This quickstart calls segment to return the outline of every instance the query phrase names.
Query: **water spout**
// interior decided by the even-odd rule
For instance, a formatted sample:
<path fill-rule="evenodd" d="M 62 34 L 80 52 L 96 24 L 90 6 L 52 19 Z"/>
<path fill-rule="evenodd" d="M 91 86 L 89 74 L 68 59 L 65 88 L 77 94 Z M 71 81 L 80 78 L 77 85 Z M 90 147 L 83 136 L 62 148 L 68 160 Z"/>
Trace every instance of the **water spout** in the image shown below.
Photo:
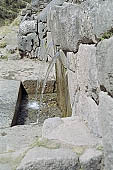
<path fill-rule="evenodd" d="M 41 93 L 40 99 L 39 110 L 38 114 L 40 114 L 40 111 L 42 103 L 43 96 L 46 85 L 49 75 L 53 68 L 55 63 L 56 63 L 57 60 L 60 55 L 59 51 L 58 53 L 57 51 L 56 53 L 50 62 L 49 66 L 46 73 L 45 78 L 43 82 Z M 38 121 L 38 120 L 37 119 L 37 121 Z"/>

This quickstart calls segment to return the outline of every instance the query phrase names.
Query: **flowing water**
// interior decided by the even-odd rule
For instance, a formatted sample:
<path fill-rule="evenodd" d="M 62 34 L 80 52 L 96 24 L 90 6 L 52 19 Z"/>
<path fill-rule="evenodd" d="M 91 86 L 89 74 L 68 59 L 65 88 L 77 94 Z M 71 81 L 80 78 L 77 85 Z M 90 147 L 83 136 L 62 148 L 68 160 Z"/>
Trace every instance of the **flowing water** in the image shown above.
<path fill-rule="evenodd" d="M 45 89 L 49 75 L 53 68 L 57 60 L 61 53 L 57 52 L 56 53 L 50 62 L 49 66 L 46 73 L 44 81 L 43 80 L 42 87 L 41 94 L 38 94 L 38 90 L 40 88 L 41 83 L 39 79 L 37 79 L 36 87 L 34 96 L 32 97 L 29 95 L 24 97 L 21 106 L 19 116 L 17 124 L 24 124 L 35 123 L 36 121 L 40 124 L 41 124 L 45 121 L 44 120 L 50 117 L 61 117 L 61 115 L 62 115 L 60 110 L 57 106 L 57 95 L 56 93 L 44 94 L 45 90 Z M 52 44 L 52 42 L 48 45 L 47 52 L 47 54 Z"/>
<path fill-rule="evenodd" d="M 55 63 L 56 63 L 56 61 L 60 55 L 59 52 L 57 52 L 52 59 L 47 70 L 44 81 L 42 87 L 40 99 L 40 103 L 39 107 L 38 114 L 40 114 L 40 111 L 42 103 L 43 96 L 45 88 L 49 75 L 53 68 Z M 38 121 L 38 120 L 37 119 L 37 121 Z"/>

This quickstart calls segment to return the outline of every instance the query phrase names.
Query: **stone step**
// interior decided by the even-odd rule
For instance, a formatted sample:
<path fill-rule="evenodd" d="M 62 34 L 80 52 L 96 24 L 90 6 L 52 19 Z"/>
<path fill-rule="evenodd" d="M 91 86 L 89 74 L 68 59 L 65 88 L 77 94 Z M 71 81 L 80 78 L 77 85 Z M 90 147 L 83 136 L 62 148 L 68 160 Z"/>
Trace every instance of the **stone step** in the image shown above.
<path fill-rule="evenodd" d="M 80 120 L 79 117 L 75 116 L 76 117 L 59 118 L 50 118 L 46 120 L 45 121 L 43 125 L 42 132 L 42 137 L 44 138 L 58 140 L 72 145 L 81 146 L 95 146 L 102 143 L 101 138 L 98 138 L 91 134 L 89 129 L 88 128 L 85 124 L 85 123 Z"/>
<path fill-rule="evenodd" d="M 94 149 L 87 149 L 81 156 L 76 154 L 76 153 L 69 149 L 65 149 L 61 148 L 57 149 L 51 149 L 40 147 L 34 147 L 34 148 L 28 151 L 24 158 L 21 162 L 17 170 L 102 170 L 102 152 Z"/>
<path fill-rule="evenodd" d="M 3 128 L 12 126 L 16 124 L 16 122 L 18 111 L 22 96 L 22 92 L 21 83 L 20 81 L 8 80 L 0 80 L 0 128 Z"/>
<path fill-rule="evenodd" d="M 69 151 L 71 150 L 65 149 L 55 149 L 51 150 L 46 148 L 38 147 L 34 147 L 36 148 L 31 149 L 26 155 L 22 161 L 20 165 L 17 169 L 18 170 L 67 170 L 79 170 L 78 159 L 78 155 L 77 157 L 76 153 Z"/>

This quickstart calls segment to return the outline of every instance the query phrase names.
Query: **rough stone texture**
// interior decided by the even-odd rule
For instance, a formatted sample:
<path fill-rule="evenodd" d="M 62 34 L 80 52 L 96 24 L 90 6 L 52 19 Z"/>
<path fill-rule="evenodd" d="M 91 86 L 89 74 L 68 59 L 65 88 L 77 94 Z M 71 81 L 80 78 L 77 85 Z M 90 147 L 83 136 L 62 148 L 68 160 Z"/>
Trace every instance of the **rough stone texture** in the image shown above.
<path fill-rule="evenodd" d="M 67 67 L 68 83 L 69 93 L 71 106 L 72 110 L 72 116 L 75 116 L 76 114 L 76 109 L 75 111 L 76 107 L 75 105 L 76 101 L 75 103 L 75 97 L 77 90 L 77 82 L 78 84 L 77 77 L 77 64 L 76 66 L 77 62 L 77 58 L 76 54 L 75 54 L 71 52 L 67 52 Z"/>
<path fill-rule="evenodd" d="M 80 161 L 81 169 L 86 170 L 102 170 L 103 169 L 102 165 L 102 161 L 103 155 L 101 151 L 97 151 L 96 149 L 89 149 L 85 151 L 85 152 L 82 156 L 81 155 L 79 159 Z"/>
<path fill-rule="evenodd" d="M 39 60 L 42 61 L 42 60 L 47 61 L 47 57 L 46 48 L 46 39 L 42 39 L 40 42 L 40 45 L 39 50 L 37 55 Z"/>
<path fill-rule="evenodd" d="M 57 6 L 51 10 L 49 20 L 50 18 L 50 26 L 53 39 L 55 45 L 60 45 L 63 50 L 70 51 L 76 51 L 78 50 L 78 46 L 80 42 L 87 43 L 96 43 L 98 38 L 100 38 L 102 35 L 104 33 L 111 29 L 113 24 L 113 14 L 112 10 L 113 6 L 113 2 L 111 1 L 91 1 L 87 2 L 82 3 L 79 5 L 70 3 L 66 3 L 62 6 L 61 7 Z"/>
<path fill-rule="evenodd" d="M 44 136 L 45 136 L 50 133 L 51 133 L 52 130 L 59 126 L 63 123 L 63 120 L 61 118 L 57 117 L 55 118 L 50 118 L 44 121 L 43 127 L 42 131 L 44 132 L 42 132 Z"/>
<path fill-rule="evenodd" d="M 0 80 L 0 127 L 9 127 L 16 123 L 17 116 L 19 108 L 19 103 L 20 105 L 22 95 L 21 92 L 20 81 L 8 80 Z"/>
<path fill-rule="evenodd" d="M 35 82 L 38 78 L 41 82 L 41 80 L 44 80 L 47 69 L 49 65 L 49 63 L 45 62 L 41 62 L 37 60 L 23 59 L 21 60 L 10 61 L 4 60 L 0 60 L 0 79 L 4 79 L 19 80 L 23 82 L 27 80 L 33 80 L 31 81 L 35 80 Z M 55 80 L 55 69 L 53 66 L 53 69 L 50 74 L 48 80 Z"/>
<path fill-rule="evenodd" d="M 31 3 L 32 3 L 32 7 L 36 9 L 34 10 L 38 10 L 36 11 L 40 12 L 48 5 L 51 0 L 43 0 L 45 1 L 41 0 L 32 0 Z"/>
<path fill-rule="evenodd" d="M 107 40 L 107 39 L 104 40 L 98 44 L 97 49 L 97 57 L 98 75 L 99 83 L 102 89 L 102 90 L 107 91 L 113 96 L 113 50 L 112 46 L 113 42 L 113 37 L 111 37 L 111 38 Z"/>
<path fill-rule="evenodd" d="M 71 151 L 67 149 L 68 150 L 61 149 L 57 149 L 51 150 L 44 148 L 40 148 L 36 147 L 32 149 L 26 154 L 26 155 L 22 161 L 20 165 L 17 169 L 18 170 L 50 170 L 52 169 L 57 170 L 66 170 L 64 169 L 73 170 L 79 170 L 78 159 L 77 155 Z M 32 154 L 32 158 L 31 156 Z"/>
<path fill-rule="evenodd" d="M 101 135 L 98 119 L 98 95 L 99 87 L 97 73 L 96 51 L 96 47 L 93 45 L 83 45 L 81 44 L 78 52 L 76 55 L 76 70 L 75 75 L 76 73 L 76 77 L 75 82 L 76 80 L 75 87 L 76 87 L 75 92 L 75 102 L 74 104 L 76 108 L 75 115 L 79 115 L 81 118 L 87 122 L 88 126 L 92 132 L 96 135 Z"/>
<path fill-rule="evenodd" d="M 49 56 L 48 59 L 51 60 L 51 58 L 55 57 L 54 56 L 54 47 L 51 35 L 51 32 L 47 32 L 47 55 Z M 49 57 L 50 57 L 50 58 L 49 59 Z"/>
<path fill-rule="evenodd" d="M 79 146 L 93 146 L 99 143 L 100 142 L 99 138 L 97 138 L 92 135 L 91 135 L 89 130 L 83 122 L 82 123 L 78 117 L 74 117 L 76 118 L 64 118 L 62 119 L 64 123 L 61 123 L 61 125 L 58 124 L 58 126 L 54 127 L 52 131 L 51 129 L 51 132 L 47 133 L 44 126 L 42 132 L 45 132 L 41 134 L 43 135 L 42 136 L 49 139 L 56 139 L 63 142 L 74 145 Z M 54 126 L 51 126 L 51 124 L 47 126 L 52 127 Z M 48 124 L 50 123 L 48 120 Z M 54 118 L 53 119 L 54 121 Z"/>
<path fill-rule="evenodd" d="M 15 126 L 10 128 L 0 129 L 0 152 L 1 154 L 12 151 L 12 152 L 20 150 L 28 147 L 35 142 L 37 138 L 41 136 L 41 127 L 40 127 L 37 125 L 25 125 L 21 126 Z"/>
<path fill-rule="evenodd" d="M 43 22 L 47 22 L 47 14 L 50 9 L 56 5 L 61 5 L 66 1 L 64 0 L 52 0 L 40 14 L 39 13 L 38 20 Z"/>
<path fill-rule="evenodd" d="M 67 52 L 67 56 L 61 49 L 60 52 L 60 61 L 58 61 L 57 66 L 57 82 L 62 82 L 64 76 L 64 79 L 67 75 L 68 79 L 68 84 L 67 82 L 66 86 L 68 86 L 69 91 L 69 95 L 72 112 L 72 116 L 74 116 L 79 115 L 82 120 L 86 122 L 89 128 L 94 134 L 98 136 L 98 135 L 101 136 L 101 133 L 98 118 L 98 104 L 99 98 L 98 100 L 99 86 L 97 73 L 97 69 L 96 48 L 94 45 L 85 45 L 81 44 L 79 47 L 79 51 L 75 54 L 71 52 Z M 58 87 L 58 92 L 63 91 L 63 93 L 59 93 L 58 94 L 58 101 L 60 101 L 60 105 L 61 105 L 63 97 L 65 93 L 64 88 L 64 81 L 62 86 L 61 83 Z M 65 68 L 65 72 L 63 72 L 61 68 Z"/>
<path fill-rule="evenodd" d="M 24 157 L 25 155 L 34 144 L 36 142 L 37 138 L 41 136 L 41 127 L 40 127 L 37 125 L 24 125 L 22 126 L 15 126 L 11 128 L 0 129 L 0 170 L 12 170 L 16 169 L 16 168 Z"/>
<path fill-rule="evenodd" d="M 108 95 L 108 94 L 104 92 L 100 92 L 99 99 L 100 103 L 99 101 L 99 110 L 100 120 L 102 131 L 103 141 L 105 156 L 105 169 L 108 170 L 108 169 L 111 170 L 113 169 L 113 99 L 109 96 Z"/>
<path fill-rule="evenodd" d="M 23 35 L 25 35 L 29 33 L 33 33 L 38 31 L 37 26 L 37 21 L 25 21 L 21 23 L 19 27 L 19 33 Z"/>

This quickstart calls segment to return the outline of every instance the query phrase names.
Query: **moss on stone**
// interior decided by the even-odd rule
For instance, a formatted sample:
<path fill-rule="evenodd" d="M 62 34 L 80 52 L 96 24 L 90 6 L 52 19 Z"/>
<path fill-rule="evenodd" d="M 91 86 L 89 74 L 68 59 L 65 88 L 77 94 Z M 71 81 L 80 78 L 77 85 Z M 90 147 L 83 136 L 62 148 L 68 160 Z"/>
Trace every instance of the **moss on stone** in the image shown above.
<path fill-rule="evenodd" d="M 7 45 L 6 41 L 1 41 L 0 44 L 0 48 L 5 48 Z"/>
<path fill-rule="evenodd" d="M 82 155 L 86 148 L 85 146 L 75 146 L 71 149 L 78 155 Z"/>
<path fill-rule="evenodd" d="M 95 148 L 98 150 L 103 151 L 104 149 L 102 145 L 99 145 Z"/>
<path fill-rule="evenodd" d="M 60 144 L 55 142 L 56 141 L 46 139 L 44 138 L 38 138 L 31 146 L 32 148 L 36 146 L 41 147 L 47 148 L 50 149 L 57 149 L 61 147 L 61 145 Z"/>

